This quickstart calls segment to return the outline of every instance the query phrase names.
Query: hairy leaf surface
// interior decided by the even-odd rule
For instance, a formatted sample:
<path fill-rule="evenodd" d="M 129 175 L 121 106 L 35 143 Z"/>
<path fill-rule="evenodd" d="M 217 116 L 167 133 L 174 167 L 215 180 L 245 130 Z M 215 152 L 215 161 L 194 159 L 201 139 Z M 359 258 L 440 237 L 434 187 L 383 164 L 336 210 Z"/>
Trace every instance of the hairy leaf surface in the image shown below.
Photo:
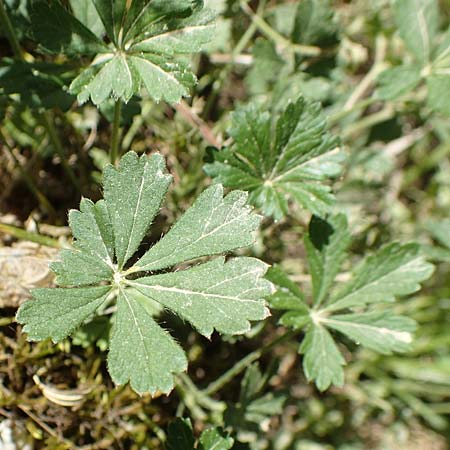
<path fill-rule="evenodd" d="M 155 317 L 164 309 L 171 311 L 190 323 L 202 334 L 209 337 L 215 331 L 230 334 L 239 334 L 250 330 L 250 321 L 264 319 L 269 315 L 264 299 L 272 290 L 272 284 L 263 278 L 268 266 L 255 258 L 235 257 L 226 262 L 223 256 L 186 269 L 186 262 L 196 258 L 215 255 L 253 244 L 260 219 L 246 204 L 247 193 L 235 191 L 224 197 L 222 186 L 216 185 L 206 190 L 168 233 L 140 259 L 135 256 L 158 210 L 172 178 L 166 171 L 164 159 L 158 154 L 140 156 L 132 152 L 123 156 L 117 167 L 107 166 L 104 171 L 104 199 L 95 203 L 82 198 L 79 211 L 74 210 L 69 213 L 69 223 L 72 229 L 74 240 L 73 248 L 61 250 L 59 260 L 51 265 L 57 276 L 57 283 L 67 288 L 37 289 L 33 291 L 34 299 L 23 304 L 16 317 L 33 341 L 50 337 L 56 342 L 68 336 L 96 311 L 111 309 L 103 307 L 117 298 L 108 356 L 108 368 L 112 378 L 118 384 L 130 383 L 136 392 L 168 392 L 173 388 L 174 374 L 187 369 L 187 359 L 182 348 L 156 321 Z M 179 264 L 184 264 L 173 272 L 153 273 Z"/>
<path fill-rule="evenodd" d="M 224 258 L 217 258 L 204 264 L 182 271 L 141 278 L 129 283 L 145 295 L 178 314 L 182 318 L 188 321 L 203 335 L 209 337 L 215 329 L 221 333 L 230 334 L 240 334 L 250 330 L 249 320 L 260 320 L 265 318 L 270 314 L 260 299 L 269 293 L 271 289 L 271 284 L 262 278 L 268 266 L 254 258 L 241 257 L 232 259 L 225 263 Z"/>
<path fill-rule="evenodd" d="M 288 212 L 287 197 L 318 215 L 326 214 L 334 199 L 328 185 L 322 183 L 340 174 L 342 155 L 337 146 L 339 142 L 327 133 L 325 120 L 322 116 L 319 104 L 309 102 L 300 97 L 296 102 L 288 105 L 272 126 L 273 118 L 270 113 L 260 110 L 252 104 L 234 113 L 232 117 L 232 126 L 229 132 L 234 140 L 233 146 L 214 153 L 214 162 L 205 165 L 206 173 L 227 187 L 243 189 L 250 192 L 249 202 L 262 209 L 264 214 L 279 219 Z"/>
<path fill-rule="evenodd" d="M 74 79 L 70 86 L 70 93 L 77 94 L 79 103 L 83 103 L 90 99 L 98 106 L 111 97 L 117 100 L 127 102 L 144 87 L 152 98 L 157 101 L 163 100 L 173 103 L 179 101 L 182 96 L 187 96 L 196 79 L 188 66 L 177 56 L 199 51 L 211 39 L 214 32 L 212 12 L 203 8 L 203 2 L 199 0 L 138 0 L 126 1 L 84 0 L 80 3 L 72 2 L 73 15 L 58 2 L 50 4 L 39 2 L 33 8 L 32 26 L 34 35 L 44 50 L 54 53 L 63 53 L 75 56 L 95 56 L 91 64 Z M 103 32 L 110 42 L 106 44 L 102 38 Z"/>
<path fill-rule="evenodd" d="M 417 291 L 420 287 L 420 283 L 431 275 L 433 266 L 425 261 L 419 251 L 419 246 L 412 244 L 402 245 L 395 243 L 386 246 L 373 255 L 366 257 L 352 272 L 351 278 L 340 287 L 336 288 L 337 280 L 344 259 L 348 257 L 347 250 L 350 243 L 350 236 L 345 215 L 335 215 L 326 220 L 312 217 L 305 243 L 312 287 L 311 297 L 308 302 L 279 274 L 272 275 L 273 268 L 267 276 L 280 287 L 268 300 L 272 307 L 287 311 L 281 316 L 280 323 L 296 330 L 305 329 L 306 334 L 299 351 L 303 354 L 303 368 L 308 380 L 314 380 L 319 390 L 325 390 L 332 384 L 339 386 L 343 385 L 344 375 L 343 368 L 345 361 L 330 331 L 335 331 L 366 347 L 383 354 L 408 351 L 412 340 L 412 333 L 415 329 L 415 322 L 409 318 L 393 314 L 391 308 L 382 307 L 382 303 L 393 302 L 397 296 L 407 295 Z"/>

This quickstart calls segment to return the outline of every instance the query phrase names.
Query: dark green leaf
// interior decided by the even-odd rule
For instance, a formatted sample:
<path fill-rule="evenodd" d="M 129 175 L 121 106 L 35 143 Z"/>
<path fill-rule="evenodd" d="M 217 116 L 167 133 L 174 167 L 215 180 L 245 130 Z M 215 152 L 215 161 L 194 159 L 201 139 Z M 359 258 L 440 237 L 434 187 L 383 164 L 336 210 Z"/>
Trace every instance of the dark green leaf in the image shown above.
<path fill-rule="evenodd" d="M 342 155 L 337 147 L 338 142 L 327 133 L 325 121 L 322 116 L 319 104 L 309 102 L 300 97 L 295 103 L 289 104 L 276 121 L 275 129 L 271 128 L 272 119 L 270 114 L 251 105 L 234 113 L 230 134 L 234 139 L 234 145 L 229 149 L 222 150 L 214 154 L 214 163 L 204 165 L 206 173 L 227 187 L 244 189 L 250 191 L 249 201 L 256 206 L 260 207 L 264 213 L 278 219 L 287 213 L 287 201 L 289 197 L 314 213 L 321 216 L 327 212 L 334 199 L 329 187 L 323 182 L 339 174 Z"/>
<path fill-rule="evenodd" d="M 430 60 L 436 40 L 439 22 L 439 12 L 437 0 L 395 0 L 394 5 L 394 15 L 399 32 L 407 47 L 414 55 L 419 63 L 424 67 Z"/>

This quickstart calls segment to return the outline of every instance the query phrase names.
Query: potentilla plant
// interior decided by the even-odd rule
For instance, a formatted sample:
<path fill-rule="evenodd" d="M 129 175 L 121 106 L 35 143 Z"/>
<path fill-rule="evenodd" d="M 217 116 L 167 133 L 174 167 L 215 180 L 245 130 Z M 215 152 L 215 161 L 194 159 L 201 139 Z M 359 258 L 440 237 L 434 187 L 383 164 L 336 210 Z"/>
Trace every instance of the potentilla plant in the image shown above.
<path fill-rule="evenodd" d="M 117 385 L 129 383 L 137 393 L 169 393 L 187 368 L 186 342 L 177 342 L 159 318 L 164 309 L 180 318 L 208 339 L 215 331 L 224 335 L 241 335 L 251 331 L 252 322 L 268 319 L 270 306 L 282 327 L 290 328 L 236 362 L 201 392 L 188 377 L 183 382 L 194 392 L 195 401 L 216 414 L 214 425 L 251 426 L 282 410 L 289 394 L 274 396 L 263 393 L 270 382 L 256 362 L 268 349 L 291 339 L 301 355 L 304 375 L 321 391 L 344 384 L 344 368 L 353 343 L 385 355 L 409 350 L 416 325 L 412 319 L 396 313 L 391 304 L 398 298 L 416 292 L 433 271 L 415 244 L 389 243 L 352 268 L 351 235 L 345 214 L 338 214 L 332 181 L 341 175 L 345 157 L 338 138 L 328 130 L 321 105 L 298 94 L 280 108 L 265 108 L 253 101 L 232 111 L 226 146 L 214 150 L 203 167 L 213 184 L 205 189 L 162 238 L 149 248 L 143 244 L 172 181 L 162 154 L 129 152 L 118 158 L 121 105 L 136 95 L 148 96 L 154 101 L 179 102 L 197 81 L 186 55 L 200 51 L 214 34 L 213 14 L 198 0 L 88 0 L 68 2 L 32 2 L 29 15 L 32 34 L 41 53 L 63 56 L 65 64 L 86 57 L 66 89 L 66 102 L 76 95 L 80 106 L 89 101 L 99 107 L 112 98 L 115 102 L 110 161 L 103 171 L 103 198 L 95 203 L 83 197 L 79 209 L 69 211 L 69 223 L 74 240 L 71 248 L 63 249 L 51 267 L 56 276 L 57 287 L 34 289 L 30 300 L 21 305 L 16 317 L 31 342 L 50 338 L 57 344 L 100 315 L 112 320 L 107 361 L 110 376 Z M 232 255 L 235 250 L 251 247 L 258 237 L 261 220 L 275 228 L 279 220 L 291 227 L 298 209 L 312 216 L 303 244 L 308 271 L 307 283 L 298 286 L 278 266 L 270 267 L 258 258 Z M 439 47 L 413 32 L 397 17 L 400 33 L 418 63 L 384 72 L 379 81 L 395 90 L 384 97 L 395 98 L 405 87 L 390 83 L 400 72 L 409 79 L 408 90 L 426 76 L 432 99 L 438 83 L 447 83 L 447 35 Z M 167 448 L 176 448 L 178 434 L 184 433 L 187 440 L 186 448 L 231 448 L 234 440 L 220 428 L 205 429 L 196 445 L 190 421 L 179 419 L 168 433 Z M 21 67 L 28 80 L 51 69 L 48 64 L 8 61 L 8 78 L 3 71 L 3 92 L 16 96 L 19 83 L 14 83 L 14 71 Z M 238 403 L 229 406 L 210 397 L 245 370 Z M 427 0 L 432 9 L 409 12 L 415 30 L 424 22 L 432 30 L 436 29 L 437 3 Z M 304 1 L 297 14 L 313 11 L 315 2 Z M 308 44 L 307 23 L 295 18 Z M 52 89 L 61 81 L 52 62 Z M 396 17 L 409 0 L 394 1 Z M 328 17 L 328 1 L 315 14 Z M 268 25 L 255 15 L 254 22 L 267 31 Z M 47 105 L 37 96 L 39 107 Z M 248 4 L 242 1 L 243 10 L 248 12 Z"/>
<path fill-rule="evenodd" d="M 182 348 L 153 318 L 155 302 L 176 314 L 189 323 L 204 336 L 209 337 L 214 330 L 231 335 L 244 333 L 250 329 L 250 321 L 265 319 L 269 314 L 264 299 L 272 290 L 271 283 L 263 278 L 268 266 L 258 259 L 246 257 L 225 258 L 221 256 L 186 269 L 166 272 L 172 268 L 201 257 L 221 254 L 252 244 L 261 218 L 246 205 L 247 193 L 234 190 L 224 197 L 222 186 L 216 185 L 206 189 L 165 236 L 134 262 L 134 257 L 160 207 L 172 178 L 166 173 L 164 159 L 158 154 L 138 157 L 137 153 L 129 152 L 121 160 L 117 169 L 109 165 L 104 172 L 104 199 L 94 203 L 87 199 L 81 200 L 80 209 L 69 212 L 69 221 L 75 241 L 74 248 L 61 251 L 59 261 L 52 264 L 59 287 L 33 290 L 33 299 L 23 304 L 17 314 L 17 321 L 23 324 L 29 340 L 40 340 L 50 337 L 55 343 L 63 340 L 97 311 L 101 311 L 114 300 L 116 305 L 109 347 L 108 368 L 113 380 L 119 385 L 130 381 L 133 389 L 140 393 L 157 391 L 168 393 L 173 387 L 173 374 L 186 370 L 188 361 Z"/>

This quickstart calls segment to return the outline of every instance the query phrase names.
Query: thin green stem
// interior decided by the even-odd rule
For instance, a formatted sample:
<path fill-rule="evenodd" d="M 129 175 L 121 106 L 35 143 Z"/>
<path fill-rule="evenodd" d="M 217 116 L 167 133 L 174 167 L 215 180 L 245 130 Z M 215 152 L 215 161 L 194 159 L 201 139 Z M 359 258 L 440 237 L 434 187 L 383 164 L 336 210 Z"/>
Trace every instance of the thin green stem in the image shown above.
<path fill-rule="evenodd" d="M 354 112 L 359 110 L 364 109 L 379 100 L 374 97 L 370 97 L 362 100 L 354 104 L 351 108 L 347 109 L 342 109 L 328 117 L 328 121 L 329 125 L 333 125 Z"/>
<path fill-rule="evenodd" d="M 192 381 L 188 375 L 184 373 L 177 374 L 178 379 L 189 391 L 198 404 L 199 405 L 212 411 L 222 411 L 227 407 L 224 403 L 213 399 L 203 391 L 199 390 L 195 384 Z"/>
<path fill-rule="evenodd" d="M 226 372 L 202 391 L 203 394 L 209 396 L 215 393 L 221 389 L 243 371 L 251 364 L 259 359 L 263 355 L 279 344 L 295 336 L 299 332 L 289 331 L 245 356 Z"/>
<path fill-rule="evenodd" d="M 211 94 L 208 97 L 203 113 L 203 117 L 208 117 L 218 95 L 221 90 L 226 79 L 232 70 L 233 68 L 233 63 L 235 59 L 244 49 L 248 44 L 257 30 L 257 26 L 255 22 L 252 22 L 245 32 L 241 37 L 231 53 L 231 57 L 232 61 L 222 70 L 213 85 Z M 262 14 L 267 1 L 268 0 L 261 0 L 258 6 L 257 14 Z"/>
<path fill-rule="evenodd" d="M 395 114 L 395 110 L 392 106 L 388 104 L 385 108 L 375 113 L 362 118 L 362 119 L 352 124 L 342 131 L 342 138 L 347 139 L 365 129 L 370 128 L 375 125 L 386 121 L 393 118 Z"/>
<path fill-rule="evenodd" d="M 61 244 L 57 240 L 50 237 L 41 235 L 37 233 L 27 231 L 21 228 L 13 226 L 8 224 L 0 223 L 0 232 L 7 234 L 19 239 L 36 243 L 42 245 L 55 248 L 61 248 Z"/>
<path fill-rule="evenodd" d="M 14 54 L 17 59 L 23 59 L 23 53 L 18 40 L 17 36 L 10 20 L 8 16 L 4 5 L 4 1 L 0 0 L 0 22 L 8 40 L 9 41 Z"/>
<path fill-rule="evenodd" d="M 51 117 L 48 111 L 44 111 L 41 115 L 45 128 L 48 134 L 50 140 L 53 146 L 60 158 L 64 170 L 77 190 L 81 193 L 81 187 L 78 179 L 72 169 L 69 163 L 65 152 Z"/>
<path fill-rule="evenodd" d="M 258 13 L 255 14 L 245 1 L 241 1 L 240 6 L 243 11 L 249 16 L 257 27 L 267 38 L 284 47 L 290 49 L 294 52 L 306 56 L 318 56 L 322 53 L 322 49 L 316 46 L 295 44 L 290 41 L 271 27 Z"/>
<path fill-rule="evenodd" d="M 15 165 L 17 169 L 20 173 L 27 186 L 32 193 L 36 198 L 44 211 L 49 214 L 54 215 L 55 211 L 51 204 L 44 194 L 42 193 L 23 167 L 21 163 L 15 155 L 13 150 L 7 142 L 0 129 L 0 138 L 3 142 L 4 148 L 10 155 L 13 160 Z"/>
<path fill-rule="evenodd" d="M 110 160 L 111 164 L 115 164 L 119 156 L 119 148 L 120 130 L 120 126 L 121 110 L 122 104 L 120 100 L 117 100 L 115 103 L 113 123 L 112 126 L 111 144 L 110 151 Z"/>

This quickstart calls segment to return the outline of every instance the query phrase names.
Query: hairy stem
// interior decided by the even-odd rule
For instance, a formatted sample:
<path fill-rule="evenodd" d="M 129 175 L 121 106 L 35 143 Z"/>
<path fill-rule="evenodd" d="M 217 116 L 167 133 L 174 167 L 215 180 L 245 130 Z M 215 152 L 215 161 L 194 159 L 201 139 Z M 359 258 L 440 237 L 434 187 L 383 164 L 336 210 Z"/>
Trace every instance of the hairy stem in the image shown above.
<path fill-rule="evenodd" d="M 119 156 L 119 148 L 120 130 L 120 126 L 121 108 L 122 104 L 120 100 L 117 100 L 115 103 L 113 123 L 112 124 L 111 146 L 110 149 L 110 161 L 114 166 Z"/>

